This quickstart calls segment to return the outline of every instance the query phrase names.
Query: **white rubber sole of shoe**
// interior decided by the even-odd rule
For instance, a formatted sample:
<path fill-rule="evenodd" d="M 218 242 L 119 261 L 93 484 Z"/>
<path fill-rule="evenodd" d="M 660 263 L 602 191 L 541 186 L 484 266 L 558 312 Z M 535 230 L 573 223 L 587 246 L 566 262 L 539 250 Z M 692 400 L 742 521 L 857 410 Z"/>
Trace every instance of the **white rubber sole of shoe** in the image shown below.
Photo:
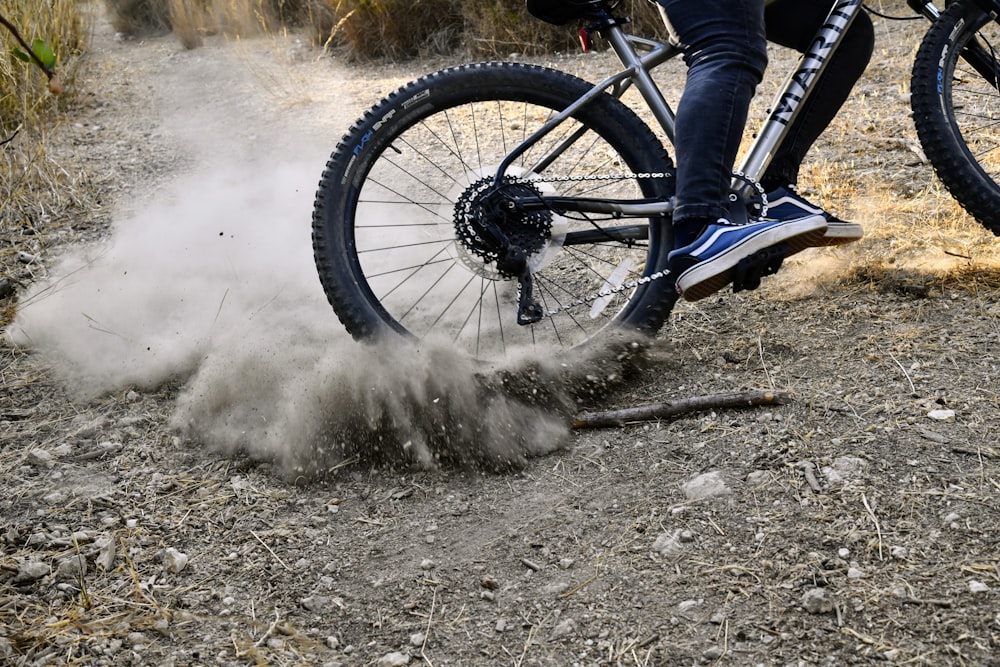
<path fill-rule="evenodd" d="M 829 222 L 827 229 L 820 244 L 822 246 L 833 246 L 842 245 L 860 240 L 864 234 L 863 228 L 860 224 L 847 222 Z"/>

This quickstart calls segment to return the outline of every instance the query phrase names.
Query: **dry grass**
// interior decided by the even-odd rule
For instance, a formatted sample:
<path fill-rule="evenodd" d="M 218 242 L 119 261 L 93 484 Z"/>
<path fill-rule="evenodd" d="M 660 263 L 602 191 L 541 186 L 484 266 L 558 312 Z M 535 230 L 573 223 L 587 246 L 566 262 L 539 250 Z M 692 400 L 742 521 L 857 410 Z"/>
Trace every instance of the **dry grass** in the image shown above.
<path fill-rule="evenodd" d="M 328 5 L 322 0 L 105 0 L 105 5 L 115 30 L 128 36 L 138 36 L 173 31 L 187 49 L 199 46 L 204 35 L 221 33 L 233 36 L 244 36 L 274 30 L 290 25 L 315 25 L 317 30 L 323 30 L 332 15 Z"/>
<path fill-rule="evenodd" d="M 515 52 L 532 55 L 577 47 L 575 30 L 545 24 L 527 14 L 522 0 L 493 0 L 472 3 L 450 0 L 171 0 L 104 0 L 116 31 L 133 36 L 172 30 L 186 48 L 196 48 L 206 34 L 248 35 L 289 26 L 303 27 L 314 44 L 337 48 L 353 60 L 382 59 L 402 59 L 464 51 L 474 55 L 496 57 Z M 664 31 L 656 5 L 646 0 L 624 0 L 622 11 L 632 17 L 637 31 L 643 34 L 654 34 Z"/>
<path fill-rule="evenodd" d="M 0 141 L 8 140 L 0 149 L 0 237 L 9 237 L 11 242 L 0 247 L 0 266 L 16 261 L 18 243 L 14 242 L 16 237 L 27 235 L 41 239 L 38 233 L 56 211 L 71 204 L 81 196 L 72 186 L 71 180 L 59 164 L 48 155 L 46 150 L 47 138 L 61 120 L 61 106 L 72 100 L 72 85 L 77 56 L 85 49 L 90 27 L 88 15 L 76 0 L 53 0 L 49 2 L 34 0 L 8 0 L 0 8 L 6 18 L 14 24 L 28 43 L 41 38 L 52 47 L 57 57 L 57 71 L 61 79 L 69 83 L 69 92 L 60 99 L 50 94 L 45 75 L 36 67 L 10 57 L 0 58 Z M 0 29 L 0 48 L 7 53 L 16 45 L 15 38 L 4 29 Z M 13 317 L 13 304 L 0 309 L 0 327 Z"/>

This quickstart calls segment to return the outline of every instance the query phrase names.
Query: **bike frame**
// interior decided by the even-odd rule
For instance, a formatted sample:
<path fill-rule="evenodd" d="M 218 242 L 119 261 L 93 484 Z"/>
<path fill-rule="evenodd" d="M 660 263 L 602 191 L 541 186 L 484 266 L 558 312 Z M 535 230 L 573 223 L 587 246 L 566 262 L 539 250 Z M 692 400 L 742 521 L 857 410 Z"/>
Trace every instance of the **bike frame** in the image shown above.
<path fill-rule="evenodd" d="M 746 178 L 734 179 L 733 199 L 751 196 L 753 187 L 768 166 L 802 107 L 854 19 L 863 9 L 863 0 L 835 0 L 829 15 L 780 89 L 766 119 L 738 168 L 738 173 Z M 634 85 L 670 142 L 674 140 L 675 114 L 650 74 L 656 67 L 682 53 L 682 49 L 678 44 L 647 39 L 626 33 L 620 20 L 607 14 L 590 26 L 605 38 L 623 65 L 623 69 L 594 86 L 591 90 L 548 121 L 503 160 L 497 171 L 498 181 L 517 157 L 584 106 L 606 91 L 619 98 Z M 516 200 L 516 205 L 525 211 L 546 209 L 612 215 L 618 217 L 646 217 L 671 215 L 674 201 L 648 200 L 622 200 L 543 196 Z M 594 235 L 626 241 L 648 238 L 647 225 L 631 225 L 568 234 L 564 244 L 592 242 Z M 930 0 L 908 0 L 909 7 L 932 22 L 940 13 Z M 532 166 L 530 173 L 541 174 L 560 152 L 558 146 L 548 157 Z M 996 13 L 998 3 L 994 0 L 977 0 Z M 963 54 L 976 68 L 976 53 Z M 576 139 L 574 134 L 562 142 L 564 147 Z M 997 84 L 997 72 L 987 78 Z"/>

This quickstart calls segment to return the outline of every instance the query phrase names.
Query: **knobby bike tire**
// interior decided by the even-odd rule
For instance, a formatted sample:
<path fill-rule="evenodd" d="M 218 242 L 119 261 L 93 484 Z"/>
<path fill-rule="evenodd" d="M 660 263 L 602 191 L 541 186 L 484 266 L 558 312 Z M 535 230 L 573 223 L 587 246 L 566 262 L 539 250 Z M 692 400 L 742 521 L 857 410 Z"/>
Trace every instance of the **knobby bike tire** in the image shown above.
<path fill-rule="evenodd" d="M 473 358 L 499 359 L 527 346 L 543 353 L 575 348 L 621 326 L 648 333 L 659 330 L 677 299 L 672 278 L 643 279 L 665 270 L 673 235 L 668 218 L 660 217 L 626 221 L 590 214 L 548 212 L 545 245 L 530 257 L 536 299 L 548 316 L 529 326 L 517 325 L 518 283 L 479 254 L 469 232 L 456 225 L 456 204 L 485 179 L 492 181 L 502 158 L 550 117 L 590 90 L 590 83 L 553 69 L 517 63 L 480 63 L 439 71 L 407 84 L 367 111 L 339 142 L 325 168 L 316 194 L 313 217 L 314 256 L 322 286 L 340 321 L 356 339 L 377 339 L 386 334 L 443 341 Z M 516 160 L 506 173 L 532 184 L 542 195 L 668 199 L 673 192 L 672 163 L 661 143 L 644 123 L 618 99 L 604 93 Z M 599 230 L 624 224 L 648 228 L 648 240 L 622 242 Z M 538 162 L 558 144 L 565 148 L 551 164 Z M 660 174 L 637 179 L 636 174 Z"/>
<path fill-rule="evenodd" d="M 1000 63 L 994 50 L 1000 45 L 1000 26 L 973 2 L 962 0 L 949 6 L 933 24 L 923 39 L 914 62 L 911 81 L 911 103 L 914 121 L 920 142 L 937 175 L 954 198 L 980 223 L 995 234 L 1000 236 L 1000 128 L 995 120 L 1000 108 L 997 83 L 1000 78 Z"/>

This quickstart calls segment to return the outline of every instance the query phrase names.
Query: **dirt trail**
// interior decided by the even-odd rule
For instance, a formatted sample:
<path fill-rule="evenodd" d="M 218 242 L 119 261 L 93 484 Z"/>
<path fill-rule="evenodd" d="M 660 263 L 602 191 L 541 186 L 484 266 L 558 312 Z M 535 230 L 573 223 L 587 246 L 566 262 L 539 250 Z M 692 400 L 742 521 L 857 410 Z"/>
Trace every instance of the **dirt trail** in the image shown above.
<path fill-rule="evenodd" d="M 170 37 L 122 43 L 103 31 L 75 123 L 52 154 L 77 166 L 114 204 L 46 239 L 35 285 L 55 288 L 22 294 L 21 314 L 0 349 L 0 513 L 0 661 L 10 664 L 608 665 L 699 664 L 996 664 L 1000 649 L 1000 470 L 1000 297 L 1000 270 L 989 238 L 971 220 L 925 232 L 926 244 L 902 247 L 881 219 L 865 220 L 870 237 L 853 249 L 806 252 L 757 293 L 719 296 L 678 309 L 640 368 L 596 407 L 605 408 L 753 388 L 790 391 L 792 404 L 763 409 L 699 413 L 667 422 L 571 433 L 559 411 L 500 396 L 487 416 L 462 409 L 469 369 L 441 352 L 379 359 L 348 340 L 322 298 L 309 255 L 309 209 L 323 160 L 348 123 L 379 96 L 440 62 L 353 68 L 306 50 L 293 39 L 210 40 L 189 52 Z M 907 216 L 901 193 L 934 190 L 928 166 L 914 162 L 905 123 L 871 136 L 872 106 L 861 104 L 822 143 L 819 174 L 855 164 L 853 213 L 876 213 L 866 202 L 898 201 L 894 219 Z M 488 427 L 444 454 L 468 463 L 420 471 L 397 465 L 436 429 L 467 429 Z M 860 91 L 896 90 L 905 66 L 888 66 L 906 48 L 890 38 Z M 360 416 L 394 420 L 399 438 L 383 432 L 380 452 Z M 471 466 L 499 450 L 521 467 L 499 473 Z M 603 63 L 568 55 L 553 60 L 593 77 Z M 846 199 L 831 177 L 815 185 L 834 202 Z M 332 468 L 315 479 L 296 481 L 296 469 Z M 888 96 L 879 102 L 894 120 L 903 102 Z M 597 364 L 598 376 L 618 373 L 617 366 Z M 972 260 L 945 254 L 957 246 Z"/>

